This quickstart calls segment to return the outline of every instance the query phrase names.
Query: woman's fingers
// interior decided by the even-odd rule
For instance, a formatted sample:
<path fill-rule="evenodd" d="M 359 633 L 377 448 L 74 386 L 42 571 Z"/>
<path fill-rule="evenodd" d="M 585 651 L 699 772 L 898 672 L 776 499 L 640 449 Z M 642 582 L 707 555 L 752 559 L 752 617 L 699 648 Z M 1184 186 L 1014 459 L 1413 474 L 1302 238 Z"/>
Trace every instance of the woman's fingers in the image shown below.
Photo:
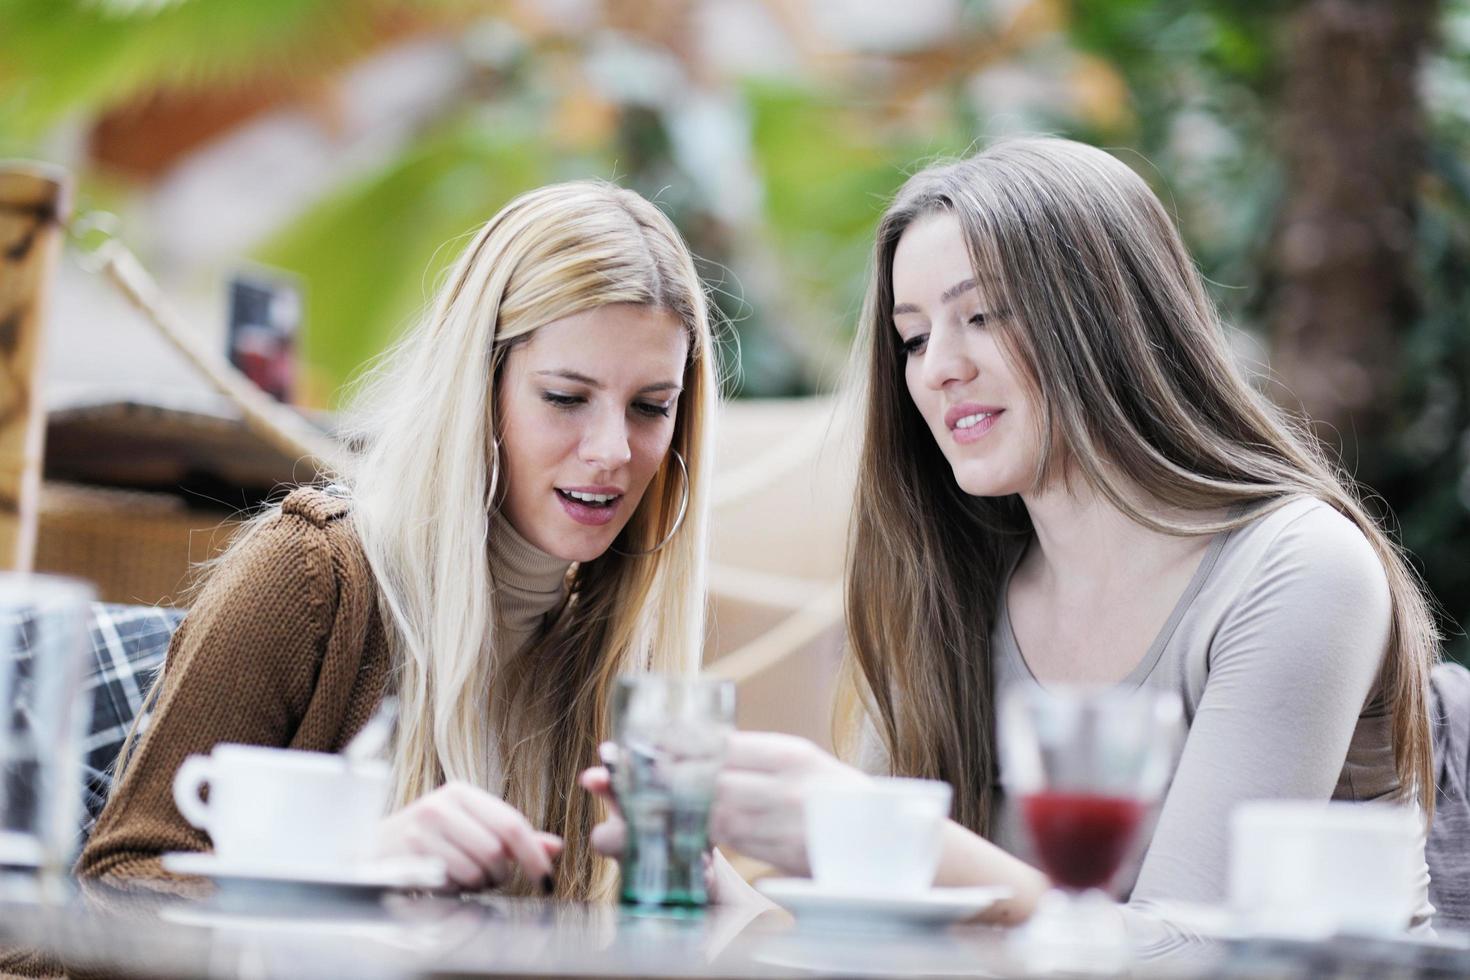
<path fill-rule="evenodd" d="M 611 813 L 621 817 L 621 812 L 613 789 L 611 772 L 607 768 L 599 766 L 590 768 L 582 772 L 579 777 L 579 783 L 588 792 L 602 800 Z"/>
<path fill-rule="evenodd" d="M 803 766 L 812 755 L 820 752 L 811 742 L 798 736 L 773 732 L 735 732 L 730 735 L 726 744 L 725 768 L 730 769 L 775 773 Z"/>
<path fill-rule="evenodd" d="M 511 855 L 499 837 L 456 801 L 451 804 L 440 808 L 433 815 L 433 825 L 450 844 L 473 860 L 483 872 L 484 883 L 492 885 L 503 884 L 512 874 Z"/>
<path fill-rule="evenodd" d="M 601 765 L 583 770 L 578 777 L 579 784 L 587 791 L 599 796 L 610 798 L 611 794 L 611 774 L 609 770 Z"/>
<path fill-rule="evenodd" d="M 470 890 L 481 888 L 488 882 L 485 868 L 473 857 L 457 846 L 433 826 L 422 823 L 415 823 L 403 832 L 403 844 L 406 852 L 441 859 L 450 880 L 457 887 Z"/>
<path fill-rule="evenodd" d="M 552 881 L 553 861 L 563 852 L 564 842 L 556 835 L 535 830 L 517 810 L 486 791 L 466 783 L 456 782 L 440 787 L 381 823 L 376 851 L 383 856 L 408 853 L 438 857 L 444 861 L 450 880 L 457 886 L 470 889 L 506 883 L 519 865 L 528 879 L 545 887 Z"/>
<path fill-rule="evenodd" d="M 611 785 L 611 774 L 609 770 L 601 765 L 583 770 L 579 775 L 578 781 L 584 790 L 609 802 L 613 802 L 613 793 Z"/>
<path fill-rule="evenodd" d="M 582 788 L 604 802 L 608 809 L 609 818 L 595 826 L 591 832 L 590 843 L 594 850 L 605 856 L 617 859 L 623 855 L 626 838 L 626 826 L 611 787 L 611 773 L 606 767 L 596 766 L 583 771 L 579 776 L 578 781 Z"/>
<path fill-rule="evenodd" d="M 551 878 L 553 868 L 550 859 L 537 836 L 537 832 L 521 813 L 501 800 L 478 788 L 461 784 L 456 797 L 472 816 L 496 835 L 531 881 L 544 883 Z"/>
<path fill-rule="evenodd" d="M 716 780 L 713 809 L 720 811 L 761 814 L 793 808 L 799 809 L 800 800 L 799 789 L 791 780 L 764 774 L 727 769 L 719 773 Z"/>
<path fill-rule="evenodd" d="M 615 817 L 598 824 L 591 830 L 590 841 L 595 851 L 607 857 L 620 859 L 624 853 L 626 841 L 626 825 L 621 819 Z"/>

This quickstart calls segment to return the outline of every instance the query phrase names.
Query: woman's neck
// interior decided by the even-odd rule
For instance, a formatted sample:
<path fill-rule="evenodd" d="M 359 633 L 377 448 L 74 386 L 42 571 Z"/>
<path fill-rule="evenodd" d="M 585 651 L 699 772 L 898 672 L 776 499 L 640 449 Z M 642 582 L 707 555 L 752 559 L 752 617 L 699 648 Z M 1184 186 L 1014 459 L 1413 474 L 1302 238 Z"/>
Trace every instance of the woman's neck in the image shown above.
<path fill-rule="evenodd" d="M 503 661 L 520 650 L 539 630 L 547 613 L 563 600 L 565 577 L 571 563 L 546 553 L 530 543 L 502 517 L 497 517 L 490 528 L 489 558 L 495 591 L 496 616 L 495 645 L 497 658 Z"/>
<path fill-rule="evenodd" d="M 1045 591 L 1058 596 L 1104 595 L 1116 588 L 1130 589 L 1197 555 L 1207 538 L 1176 536 L 1157 531 L 1140 524 L 1083 479 L 1074 476 L 1069 486 L 1060 481 L 1044 490 L 1021 494 L 1035 531 L 1035 541 L 1023 560 L 1028 578 Z M 1138 491 L 1134 496 L 1146 512 L 1165 516 L 1166 507 L 1148 504 L 1146 496 Z"/>

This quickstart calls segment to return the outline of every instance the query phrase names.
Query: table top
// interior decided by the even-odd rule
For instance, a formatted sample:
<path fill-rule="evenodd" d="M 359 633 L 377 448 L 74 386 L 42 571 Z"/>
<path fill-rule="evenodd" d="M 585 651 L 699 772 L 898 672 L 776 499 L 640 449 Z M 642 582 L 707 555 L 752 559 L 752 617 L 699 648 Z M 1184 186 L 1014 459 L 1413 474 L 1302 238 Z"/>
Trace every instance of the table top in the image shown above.
<path fill-rule="evenodd" d="M 1027 973 L 1016 942 L 1004 931 L 975 924 L 903 930 L 858 921 L 817 926 L 797 921 L 782 911 L 749 907 L 719 908 L 693 914 L 647 913 L 617 907 L 482 895 L 460 897 L 392 895 L 359 897 L 302 889 L 214 897 L 195 901 L 91 888 L 42 902 L 32 883 L 0 883 L 0 974 L 17 948 L 41 949 L 65 962 L 69 971 L 115 970 L 163 977 L 460 978 L 526 975 L 569 977 L 1018 976 Z M 1470 951 L 1443 944 L 1338 939 L 1328 942 L 1194 942 L 1165 957 L 1133 964 L 1132 976 L 1313 976 L 1332 975 L 1461 976 L 1470 973 Z"/>

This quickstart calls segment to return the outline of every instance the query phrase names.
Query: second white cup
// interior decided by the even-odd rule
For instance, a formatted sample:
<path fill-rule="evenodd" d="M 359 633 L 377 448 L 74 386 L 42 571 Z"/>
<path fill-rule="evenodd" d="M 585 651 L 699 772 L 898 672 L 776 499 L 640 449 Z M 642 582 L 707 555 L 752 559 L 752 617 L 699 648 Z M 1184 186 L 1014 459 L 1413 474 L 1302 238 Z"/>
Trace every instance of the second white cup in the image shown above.
<path fill-rule="evenodd" d="M 877 778 L 869 780 L 814 780 L 805 787 L 804 802 L 808 856 L 812 876 L 819 885 L 838 892 L 888 897 L 920 894 L 933 886 L 942 847 L 942 831 L 951 803 L 951 788 L 946 782 L 903 778 Z"/>
<path fill-rule="evenodd" d="M 1231 820 L 1230 903 L 1244 921 L 1267 930 L 1306 934 L 1329 934 L 1336 931 L 1395 932 L 1406 928 L 1415 909 L 1417 873 L 1424 867 L 1415 812 L 1409 808 L 1373 803 L 1286 801 L 1258 801 L 1237 805 Z"/>

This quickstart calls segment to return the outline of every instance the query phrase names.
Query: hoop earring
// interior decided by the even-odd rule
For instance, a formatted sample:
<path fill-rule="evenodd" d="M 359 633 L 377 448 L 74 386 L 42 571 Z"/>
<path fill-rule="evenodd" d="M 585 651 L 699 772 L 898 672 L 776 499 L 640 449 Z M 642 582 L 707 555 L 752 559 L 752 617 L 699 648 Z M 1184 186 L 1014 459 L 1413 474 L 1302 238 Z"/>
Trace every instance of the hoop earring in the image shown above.
<path fill-rule="evenodd" d="M 683 477 L 683 492 L 678 512 L 672 527 L 660 542 L 652 548 L 644 551 L 630 552 L 620 551 L 614 548 L 609 549 L 616 554 L 626 557 L 644 557 L 652 555 L 658 552 L 666 546 L 680 529 L 687 513 L 690 493 L 690 484 L 687 466 L 683 458 L 679 452 L 671 448 L 670 452 L 678 465 Z"/>
<path fill-rule="evenodd" d="M 502 476 L 500 455 L 501 451 L 501 443 L 498 437 L 492 437 L 492 454 L 490 474 L 490 498 L 488 502 L 490 511 L 493 514 L 498 511 L 502 496 L 501 477 Z"/>

